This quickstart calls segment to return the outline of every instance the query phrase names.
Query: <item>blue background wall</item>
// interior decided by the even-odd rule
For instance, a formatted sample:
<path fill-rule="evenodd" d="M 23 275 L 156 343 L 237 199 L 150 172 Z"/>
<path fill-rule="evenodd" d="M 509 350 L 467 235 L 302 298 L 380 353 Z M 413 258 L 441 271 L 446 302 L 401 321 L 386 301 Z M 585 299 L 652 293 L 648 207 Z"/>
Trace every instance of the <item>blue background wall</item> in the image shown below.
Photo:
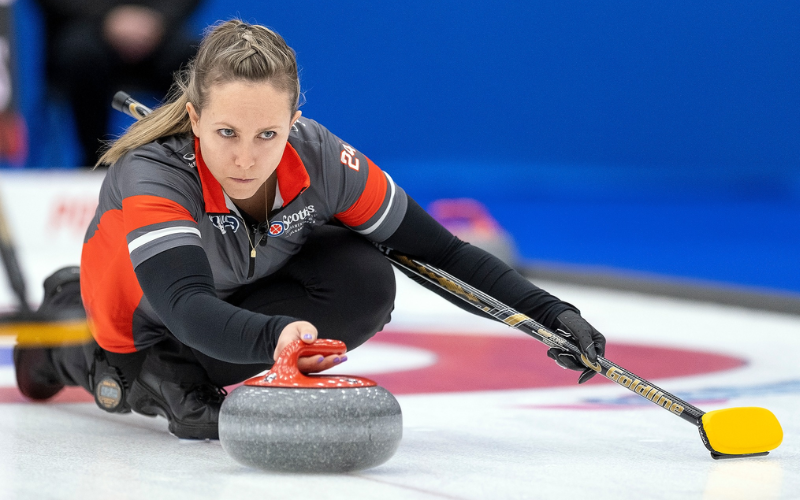
<path fill-rule="evenodd" d="M 800 265 L 796 261 L 800 215 L 800 2 L 495 1 L 316 2 L 206 1 L 191 24 L 196 32 L 212 21 L 236 16 L 276 28 L 297 51 L 306 100 L 303 111 L 373 158 L 423 204 L 440 197 L 470 196 L 482 200 L 518 240 L 524 258 L 649 272 L 800 292 Z M 23 97 L 24 110 L 35 123 L 38 109 L 36 15 L 28 0 L 17 4 L 23 77 L 28 82 Z M 53 165 L 52 155 L 37 163 Z"/>

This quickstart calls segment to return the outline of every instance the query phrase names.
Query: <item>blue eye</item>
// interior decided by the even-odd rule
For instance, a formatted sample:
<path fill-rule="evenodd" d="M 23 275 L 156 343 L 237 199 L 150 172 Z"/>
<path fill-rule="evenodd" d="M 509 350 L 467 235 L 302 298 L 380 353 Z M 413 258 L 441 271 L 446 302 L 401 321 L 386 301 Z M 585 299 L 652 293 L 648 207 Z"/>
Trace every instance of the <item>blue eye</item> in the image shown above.
<path fill-rule="evenodd" d="M 229 138 L 235 136 L 235 132 L 231 129 L 224 128 L 218 130 L 217 133 L 223 137 Z"/>
<path fill-rule="evenodd" d="M 260 137 L 263 139 L 270 139 L 274 137 L 275 136 L 275 132 L 273 131 L 265 131 L 260 134 Z"/>

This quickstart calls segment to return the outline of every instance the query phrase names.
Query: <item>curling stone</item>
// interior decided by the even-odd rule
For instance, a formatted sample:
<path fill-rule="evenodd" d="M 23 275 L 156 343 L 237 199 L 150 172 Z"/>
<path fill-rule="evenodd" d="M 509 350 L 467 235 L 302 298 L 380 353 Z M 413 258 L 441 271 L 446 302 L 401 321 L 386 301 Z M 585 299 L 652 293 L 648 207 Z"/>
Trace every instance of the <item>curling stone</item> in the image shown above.
<path fill-rule="evenodd" d="M 341 341 L 321 339 L 309 345 L 298 340 L 286 347 L 270 371 L 247 381 L 228 395 L 221 408 L 219 422 L 219 438 L 223 447 L 232 458 L 245 465 L 270 471 L 291 472 L 345 472 L 365 469 L 382 464 L 394 455 L 402 436 L 402 418 L 400 406 L 392 394 L 369 379 L 340 375 L 303 375 L 297 368 L 298 357 L 305 356 L 344 354 L 347 346 Z"/>

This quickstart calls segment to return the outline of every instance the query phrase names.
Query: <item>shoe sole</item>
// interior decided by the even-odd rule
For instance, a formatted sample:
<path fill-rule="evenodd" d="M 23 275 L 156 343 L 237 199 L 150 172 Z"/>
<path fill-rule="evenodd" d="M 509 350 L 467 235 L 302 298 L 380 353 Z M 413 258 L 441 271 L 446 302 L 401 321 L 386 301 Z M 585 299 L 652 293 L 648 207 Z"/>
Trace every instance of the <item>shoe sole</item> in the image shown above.
<path fill-rule="evenodd" d="M 189 424 L 181 422 L 172 415 L 171 411 L 160 402 L 157 394 L 148 387 L 135 380 L 132 385 L 130 393 L 128 397 L 128 402 L 134 412 L 147 416 L 152 417 L 159 415 L 167 419 L 169 423 L 168 429 L 171 434 L 181 439 L 204 439 L 219 440 L 218 425 L 205 425 Z"/>

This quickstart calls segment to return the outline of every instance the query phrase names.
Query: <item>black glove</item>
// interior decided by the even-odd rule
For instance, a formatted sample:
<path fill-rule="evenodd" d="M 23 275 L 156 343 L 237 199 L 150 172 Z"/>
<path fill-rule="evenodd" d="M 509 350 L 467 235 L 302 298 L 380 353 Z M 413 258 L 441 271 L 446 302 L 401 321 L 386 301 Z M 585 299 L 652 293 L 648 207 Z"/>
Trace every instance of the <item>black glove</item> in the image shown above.
<path fill-rule="evenodd" d="M 605 337 L 576 312 L 568 310 L 558 315 L 556 323 L 558 329 L 566 333 L 565 337 L 573 339 L 578 345 L 583 353 L 591 363 L 596 363 L 598 355 L 603 356 L 605 352 Z M 592 378 L 597 372 L 587 367 L 573 354 L 557 348 L 550 348 L 547 353 L 548 357 L 556 361 L 556 363 L 565 368 L 582 372 L 577 383 L 581 384 Z"/>

